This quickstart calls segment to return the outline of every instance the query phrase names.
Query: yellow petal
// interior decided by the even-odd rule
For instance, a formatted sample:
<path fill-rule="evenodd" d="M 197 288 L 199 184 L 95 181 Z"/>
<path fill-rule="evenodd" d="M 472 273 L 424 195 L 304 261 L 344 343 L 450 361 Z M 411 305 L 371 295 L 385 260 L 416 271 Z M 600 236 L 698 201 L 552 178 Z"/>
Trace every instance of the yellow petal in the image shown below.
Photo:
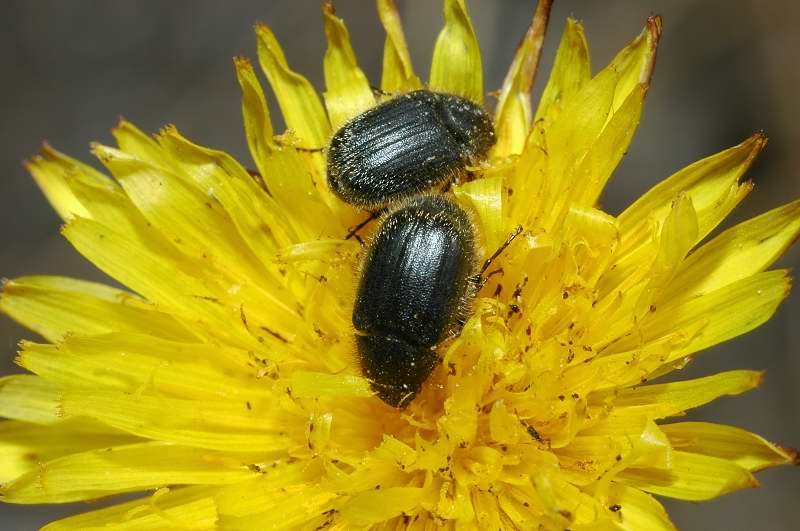
<path fill-rule="evenodd" d="M 119 186 L 100 175 L 93 177 L 87 173 L 74 173 L 68 181 L 71 191 L 89 212 L 87 218 L 109 227 L 114 227 L 114 231 L 123 235 L 162 255 L 176 260 L 180 260 L 171 244 L 165 240 L 162 234 L 153 228 L 141 214 Z M 130 125 L 118 128 L 116 133 L 119 138 L 132 138 L 129 142 L 138 145 L 137 151 L 154 160 L 153 164 L 163 164 L 163 156 L 151 140 Z M 161 171 L 162 166 L 154 165 L 155 171 Z M 153 154 L 152 150 L 158 150 L 159 154 Z"/>
<path fill-rule="evenodd" d="M 122 530 L 209 529 L 215 529 L 217 521 L 217 512 L 211 488 L 202 486 L 177 489 L 160 489 L 152 496 L 65 518 L 51 523 L 42 528 L 42 531 L 86 531 L 112 528 Z"/>
<path fill-rule="evenodd" d="M 433 54 L 429 83 L 431 89 L 461 96 L 478 103 L 483 103 L 483 74 L 480 51 L 476 36 L 466 9 L 465 0 L 444 0 L 444 12 L 445 24 L 437 39 Z"/>
<path fill-rule="evenodd" d="M 670 283 L 678 268 L 697 240 L 698 228 L 697 214 L 690 196 L 681 193 L 673 202 L 672 207 L 661 228 L 658 253 L 647 275 L 649 279 L 635 306 L 633 318 L 640 319 L 648 312 L 652 312 L 652 303 Z"/>
<path fill-rule="evenodd" d="M 503 222 L 503 196 L 502 191 L 503 181 L 500 176 L 493 176 L 471 181 L 453 188 L 454 195 L 462 201 L 469 204 L 476 213 L 481 225 L 487 256 L 491 254 L 507 236 Z"/>
<path fill-rule="evenodd" d="M 345 396 L 360 397 L 369 397 L 373 395 L 368 380 L 358 376 L 345 374 L 331 374 L 297 371 L 290 376 L 292 395 L 298 397 Z"/>
<path fill-rule="evenodd" d="M 73 388 L 63 392 L 61 404 L 65 416 L 86 416 L 100 421 L 120 430 L 143 437 L 196 447 L 218 450 L 245 448 L 254 452 L 281 452 L 287 448 L 288 439 L 283 429 L 290 429 L 273 413 L 265 413 L 271 406 L 264 403 L 252 403 L 249 408 L 246 403 L 218 400 L 189 400 L 125 393 L 103 389 L 98 390 Z M 164 415 L 164 411 L 169 411 L 169 415 Z"/>
<path fill-rule="evenodd" d="M 37 376 L 29 375 L 11 375 L 0 378 L 0 417 L 8 419 L 24 421 L 36 424 L 52 424 L 64 417 L 64 413 L 60 406 L 62 388 Z"/>
<path fill-rule="evenodd" d="M 326 89 L 324 96 L 332 129 L 336 130 L 347 121 L 363 112 L 375 104 L 375 100 L 367 78 L 359 67 L 350 43 L 348 32 L 341 18 L 335 16 L 334 8 L 332 2 L 324 2 L 322 6 L 325 31 L 328 44 L 323 64 Z"/>
<path fill-rule="evenodd" d="M 661 425 L 661 428 L 668 437 L 674 449 L 728 460 L 750 471 L 757 471 L 772 466 L 789 463 L 800 464 L 797 450 L 785 449 L 770 443 L 758 435 L 736 427 L 718 424 L 701 422 L 684 422 Z"/>
<path fill-rule="evenodd" d="M 607 67 L 587 83 L 566 102 L 563 112 L 555 122 L 551 130 L 547 132 L 547 150 L 550 156 L 551 168 L 559 174 L 580 160 L 589 149 L 602 130 L 610 111 L 618 75 L 614 69 Z"/>
<path fill-rule="evenodd" d="M 702 240 L 752 189 L 752 183 L 739 184 L 739 180 L 766 142 L 762 135 L 757 134 L 741 144 L 688 166 L 653 188 L 619 216 L 620 236 L 620 245 L 616 255 L 616 262 L 599 283 L 600 298 L 615 297 L 619 291 L 627 292 L 643 278 L 647 270 L 641 266 L 649 263 L 660 228 L 671 209 L 674 199 L 682 193 L 691 199 L 697 215 L 697 241 Z"/>
<path fill-rule="evenodd" d="M 262 88 L 251 63 L 248 59 L 237 56 L 234 60 L 237 76 L 242 93 L 242 113 L 245 132 L 251 156 L 261 176 L 266 175 L 266 169 L 265 160 L 267 156 L 275 147 L 273 139 L 273 129 L 270 115 Z"/>
<path fill-rule="evenodd" d="M 613 344 L 608 352 L 616 352 L 631 349 L 641 344 L 661 338 L 675 331 L 703 323 L 703 328 L 685 345 L 670 354 L 670 361 L 746 333 L 767 321 L 789 293 L 790 279 L 786 271 L 777 270 L 757 274 L 701 296 L 687 299 L 681 298 L 654 302 L 638 329 Z"/>
<path fill-rule="evenodd" d="M 317 479 L 322 470 L 322 465 L 318 460 L 311 462 L 294 462 L 290 460 L 281 460 L 269 465 L 267 473 L 257 477 L 222 487 L 216 492 L 215 498 L 221 518 L 238 517 L 260 513 L 282 503 L 281 497 L 285 496 L 284 492 L 296 493 L 306 487 L 311 495 L 316 494 L 317 489 L 309 484 L 313 480 Z"/>
<path fill-rule="evenodd" d="M 544 499 L 548 510 L 558 524 L 549 527 L 560 529 L 574 526 L 579 529 L 581 524 L 586 524 L 589 529 L 601 518 L 605 516 L 599 503 L 594 497 L 584 492 L 555 474 L 549 473 L 532 478 L 538 494 Z M 609 528 L 599 521 L 597 528 L 604 530 Z"/>
<path fill-rule="evenodd" d="M 133 241 L 94 221 L 77 218 L 64 227 L 63 233 L 78 251 L 86 256 L 98 267 L 152 301 L 169 308 L 173 316 L 183 316 L 198 336 L 207 338 L 214 337 L 232 346 L 243 346 L 246 350 L 263 348 L 268 345 L 279 352 L 290 345 L 299 333 L 312 333 L 303 320 L 282 316 L 281 308 L 295 313 L 272 293 L 265 292 L 260 284 L 222 277 L 208 262 L 203 268 L 200 263 L 182 259 L 171 262 L 170 256 L 154 252 L 145 241 Z M 264 307 L 265 302 L 271 306 L 268 310 Z"/>
<path fill-rule="evenodd" d="M 116 330 L 124 332 L 136 332 L 174 339 L 188 339 L 195 337 L 169 315 L 158 311 L 150 304 L 127 292 L 100 284 L 63 277 L 33 276 L 10 280 L 5 283 L 0 301 L 0 310 L 27 327 L 51 341 L 61 340 L 67 333 L 84 334 L 97 334 Z"/>
<path fill-rule="evenodd" d="M 271 224 L 279 222 L 288 226 L 287 239 L 291 234 L 292 243 L 314 240 L 321 237 L 343 238 L 347 232 L 347 224 L 352 220 L 342 220 L 349 210 L 351 215 L 357 211 L 338 199 L 334 200 L 325 183 L 320 181 L 321 170 L 309 170 L 307 158 L 292 149 L 275 150 L 266 160 L 265 182 L 277 207 L 269 207 L 265 213 L 265 220 Z M 288 215 L 288 212 L 304 212 L 303 216 Z"/>
<path fill-rule="evenodd" d="M 170 243 L 163 241 L 163 236 L 153 229 L 120 187 L 112 189 L 94 186 L 79 179 L 75 179 L 69 182 L 71 190 L 87 209 L 89 213 L 88 218 L 110 227 L 114 227 L 115 231 L 125 234 L 137 239 L 150 239 L 152 247 L 161 249 L 168 248 Z"/>
<path fill-rule="evenodd" d="M 225 345 L 192 341 L 176 341 L 135 333 L 113 332 L 112 333 L 84 336 L 71 335 L 58 344 L 60 351 L 77 353 L 84 355 L 110 355 L 127 352 L 160 359 L 164 364 L 194 362 L 199 365 L 219 368 L 228 377 L 252 378 L 252 362 L 259 360 L 252 353 Z M 258 387 L 258 384 L 240 384 L 242 390 L 252 387 Z"/>
<path fill-rule="evenodd" d="M 75 215 L 89 216 L 89 213 L 74 195 L 70 189 L 63 174 L 58 171 L 54 168 L 47 167 L 41 159 L 34 158 L 31 162 L 26 162 L 26 168 L 33 177 L 35 181 L 51 205 L 60 217 L 65 220 L 71 219 Z"/>
<path fill-rule="evenodd" d="M 279 262 L 286 263 L 314 260 L 326 261 L 337 260 L 341 260 L 343 256 L 354 256 L 359 252 L 360 248 L 359 244 L 354 240 L 334 239 L 318 239 L 287 246 L 283 248 L 277 253 L 276 258 Z"/>
<path fill-rule="evenodd" d="M 556 223 L 567 213 L 564 205 L 591 206 L 599 195 L 614 168 L 626 151 L 640 117 L 642 104 L 650 77 L 642 72 L 651 72 L 660 29 L 660 21 L 652 18 L 641 35 L 617 55 L 607 67 L 563 102 L 563 109 L 551 127 L 545 115 L 538 134 L 534 133 L 534 140 L 548 152 L 550 167 L 550 190 L 545 198 L 546 205 L 552 204 L 549 223 L 545 223 L 545 229 Z"/>
<path fill-rule="evenodd" d="M 120 181 L 129 196 L 152 225 L 168 238 L 183 255 L 176 256 L 176 249 L 162 249 L 165 256 L 152 256 L 157 265 L 163 267 L 167 257 L 173 256 L 182 262 L 177 268 L 192 272 L 184 280 L 187 286 L 215 278 L 192 294 L 220 298 L 225 293 L 235 292 L 261 307 L 267 302 L 271 310 L 260 315 L 273 323 L 266 323 L 269 328 L 290 333 L 284 326 L 302 324 L 294 318 L 296 309 L 288 307 L 285 294 L 272 271 L 249 249 L 220 199 L 215 196 L 216 190 L 207 180 L 215 176 L 224 181 L 218 174 L 226 165 L 226 160 L 213 159 L 214 154 L 197 150 L 179 139 L 176 134 L 167 130 L 162 137 L 169 150 L 181 151 L 187 159 L 193 154 L 199 159 L 188 174 L 194 179 L 185 179 L 176 174 L 166 172 L 111 148 L 95 145 L 95 150 Z M 240 222 L 246 234 L 255 237 L 261 226 L 254 211 L 250 210 L 251 215 Z M 220 196 L 230 204 L 247 199 L 220 184 Z M 97 235 L 101 239 L 106 238 L 107 247 L 121 235 L 112 235 L 110 230 L 108 234 Z M 226 173 L 234 175 L 244 172 L 234 164 Z M 146 257 L 153 242 L 142 239 Z M 264 240 L 254 240 L 254 247 L 269 246 Z M 66 234 L 75 234 L 74 223 L 65 229 Z M 86 249 L 90 252 L 106 254 L 107 249 Z M 220 283 L 217 293 L 208 293 L 215 283 Z M 80 226 L 98 232 L 100 227 Z M 209 158 L 217 162 L 204 167 Z M 261 248 L 262 255 L 269 255 L 268 249 Z M 241 212 L 243 219 L 247 212 Z M 137 287 L 132 282 L 128 286 Z"/>
<path fill-rule="evenodd" d="M 498 497 L 498 503 L 502 511 L 507 518 L 506 522 L 510 521 L 510 525 L 506 524 L 510 529 L 534 529 L 541 524 L 541 520 L 534 514 L 540 510 L 531 507 L 530 497 L 526 496 L 521 499 L 513 495 L 512 489 L 505 489 Z"/>
<path fill-rule="evenodd" d="M 410 91 L 422 87 L 419 78 L 414 74 L 409 52 L 397 9 L 394 0 L 376 0 L 378 13 L 382 24 L 387 34 L 384 47 L 383 58 L 383 67 L 381 83 L 382 90 L 391 93 Z"/>
<path fill-rule="evenodd" d="M 662 22 L 660 16 L 650 16 L 641 34 L 615 56 L 610 65 L 619 72 L 619 78 L 612 107 L 615 112 L 639 85 L 648 86 L 655 66 L 656 52 L 661 34 Z"/>
<path fill-rule="evenodd" d="M 201 297 L 213 298 L 213 294 L 201 285 L 195 276 L 182 272 L 180 268 L 169 262 L 164 255 L 139 247 L 136 243 L 91 220 L 80 218 L 76 218 L 61 230 L 64 235 L 80 253 L 84 255 L 99 268 L 152 301 L 168 305 L 173 308 L 179 308 L 193 299 L 206 300 Z M 198 303 L 194 310 L 201 308 L 202 304 Z"/>
<path fill-rule="evenodd" d="M 571 18 L 567 18 L 565 27 L 548 81 L 544 89 L 534 119 L 534 123 L 544 119 L 549 123 L 558 116 L 562 108 L 563 102 L 570 100 L 591 78 L 591 70 L 589 52 L 582 24 Z"/>
<path fill-rule="evenodd" d="M 550 129 L 546 131 L 545 148 L 548 155 L 548 181 L 545 186 L 547 190 L 543 199 L 549 207 L 545 211 L 551 221 L 544 228 L 552 226 L 560 217 L 565 215 L 575 188 L 581 186 L 580 176 L 575 172 L 603 129 L 610 111 L 618 75 L 616 71 L 607 67 L 582 87 L 574 96 L 564 103 L 564 109 Z"/>
<path fill-rule="evenodd" d="M 580 264 L 579 273 L 585 286 L 593 287 L 600 276 L 608 267 L 618 242 L 618 231 L 616 218 L 598 209 L 588 208 L 571 207 L 564 224 L 564 235 L 565 241 L 571 242 L 576 259 Z"/>
<path fill-rule="evenodd" d="M 364 492 L 353 496 L 341 509 L 342 515 L 355 525 L 363 526 L 372 525 L 405 513 L 410 513 L 418 508 L 425 489 L 408 487 L 395 487 Z"/>
<path fill-rule="evenodd" d="M 384 434 L 380 447 L 376 449 L 374 456 L 377 458 L 397 463 L 402 467 L 408 467 L 414 464 L 416 457 L 416 449 L 390 435 Z"/>
<path fill-rule="evenodd" d="M 170 239 L 177 247 L 190 256 L 224 264 L 232 273 L 261 280 L 263 265 L 247 248 L 224 209 L 214 195 L 214 189 L 199 190 L 202 181 L 193 183 L 120 151 L 97 145 L 93 149 L 121 184 L 129 197 L 149 222 Z"/>
<path fill-rule="evenodd" d="M 645 415 L 653 419 L 658 419 L 681 414 L 686 411 L 700 406 L 725 395 L 737 395 L 755 388 L 761 383 L 762 373 L 756 371 L 734 370 L 696 379 L 653 385 L 649 385 L 618 391 L 613 399 L 614 407 L 614 415 Z"/>
<path fill-rule="evenodd" d="M 288 243 L 292 234 L 291 229 L 287 225 L 283 214 L 268 194 L 252 180 L 243 167 L 227 153 L 202 147 L 193 143 L 181 135 L 174 128 L 168 128 L 158 137 L 164 149 L 174 160 L 179 161 L 181 169 L 208 192 L 208 200 L 219 201 L 240 235 L 263 265 L 269 265 L 277 248 Z M 279 284 L 273 275 L 272 284 Z"/>
<path fill-rule="evenodd" d="M 532 117 L 531 102 L 531 93 L 541 53 L 552 4 L 551 0 L 538 1 L 533 19 L 518 47 L 502 86 L 495 111 L 494 121 L 498 140 L 493 149 L 493 155 L 500 157 L 522 152 L 527 136 Z"/>
<path fill-rule="evenodd" d="M 616 344 L 611 345 L 601 356 L 597 356 L 588 363 L 571 368 L 566 372 L 565 377 L 574 371 L 582 372 L 593 371 L 597 375 L 594 379 L 594 389 L 599 390 L 614 387 L 627 387 L 638 384 L 651 378 L 666 366 L 670 365 L 688 345 L 700 335 L 707 325 L 707 321 L 701 320 L 681 327 L 676 327 L 673 331 L 662 337 L 627 351 L 610 354 L 610 352 L 617 352 Z"/>
<path fill-rule="evenodd" d="M 311 529 L 328 527 L 324 523 L 329 517 L 336 494 L 308 483 L 303 483 L 277 489 L 257 485 L 256 489 L 237 489 L 240 497 L 244 498 L 249 510 L 243 511 L 239 508 L 241 515 L 230 516 L 221 499 L 219 502 L 220 528 L 239 530 L 266 529 L 273 531 L 280 530 Z M 240 484 L 245 487 L 251 482 Z M 274 518 L 279 513 L 281 518 Z M 230 486 L 223 489 L 229 490 Z"/>
<path fill-rule="evenodd" d="M 159 341 L 149 336 L 126 336 L 121 333 L 88 338 L 70 337 L 57 346 L 24 342 L 17 358 L 17 363 L 52 382 L 67 386 L 112 389 L 133 393 L 145 388 L 154 393 L 177 397 L 212 400 L 218 398 L 238 400 L 242 403 L 272 398 L 272 394 L 262 385 L 258 385 L 242 365 L 231 367 L 224 364 L 225 357 L 220 351 L 229 349 L 211 348 L 205 345 Z M 242 352 L 242 364 L 248 357 Z"/>
<path fill-rule="evenodd" d="M 629 487 L 622 484 L 613 483 L 609 491 L 607 500 L 609 505 L 609 510 L 614 509 L 612 518 L 620 528 L 631 531 L 650 530 L 656 531 L 661 530 L 672 531 L 676 529 L 663 507 L 654 497 L 636 488 Z"/>
<path fill-rule="evenodd" d="M 519 438 L 519 423 L 517 419 L 509 413 L 507 408 L 503 400 L 498 400 L 493 405 L 489 417 L 489 426 L 492 439 L 502 444 L 515 444 Z"/>
<path fill-rule="evenodd" d="M 630 416 L 622 418 L 613 416 L 605 419 L 576 436 L 567 446 L 554 450 L 570 482 L 583 486 L 595 484 L 599 491 L 612 480 L 619 471 L 631 465 L 641 467 L 662 468 L 669 467 L 672 459 L 672 451 L 667 438 L 655 423 L 643 416 Z"/>
<path fill-rule="evenodd" d="M 572 440 L 568 446 L 554 450 L 554 453 L 558 456 L 562 472 L 571 483 L 581 486 L 585 486 L 595 482 L 619 462 L 633 452 L 636 439 L 628 436 L 622 436 L 614 437 L 606 435 L 597 436 L 579 435 Z"/>
<path fill-rule="evenodd" d="M 172 445 L 161 442 L 148 442 L 137 444 L 112 447 L 73 454 L 47 462 L 2 487 L 0 494 L 5 502 L 25 504 L 38 503 L 60 503 L 92 499 L 107 495 L 149 489 L 168 485 L 183 484 L 199 485 L 232 483 L 252 477 L 256 472 L 248 468 L 247 463 L 258 458 L 254 455 L 237 455 Z"/>
<path fill-rule="evenodd" d="M 693 253 L 682 264 L 674 280 L 663 295 L 664 300 L 695 297 L 729 285 L 763 270 L 774 262 L 797 239 L 800 232 L 800 201 L 795 201 L 739 224 L 727 230 Z"/>
<path fill-rule="evenodd" d="M 269 27 L 263 24 L 259 24 L 255 27 L 258 43 L 258 54 L 261 66 L 274 92 L 282 111 L 287 127 L 292 129 L 299 138 L 302 146 L 309 149 L 317 149 L 324 146 L 330 133 L 330 124 L 315 90 L 308 80 L 290 69 L 281 48 Z"/>
<path fill-rule="evenodd" d="M 134 125 L 126 120 L 122 119 L 116 127 L 112 129 L 112 133 L 118 145 L 121 150 L 149 163 L 163 168 L 168 170 L 173 168 L 173 162 L 168 158 L 155 140 L 150 136 L 145 134 Z"/>
<path fill-rule="evenodd" d="M 618 479 L 628 485 L 651 493 L 673 498 L 696 501 L 712 499 L 727 493 L 746 488 L 758 487 L 758 482 L 746 469 L 728 460 L 675 450 L 673 454 L 673 465 L 671 469 L 641 469 L 629 468 L 619 474 Z"/>
<path fill-rule="evenodd" d="M 665 218 L 672 202 L 679 193 L 683 192 L 690 196 L 698 213 L 699 229 L 698 237 L 703 238 L 721 219 L 725 217 L 741 198 L 739 180 L 749 167 L 756 156 L 766 146 L 766 139 L 762 133 L 756 133 L 741 144 L 701 160 L 681 170 L 652 188 L 619 216 L 620 228 L 623 237 L 621 251 L 621 255 L 626 253 L 637 246 L 647 234 L 643 229 L 651 219 L 658 222 Z"/>
<path fill-rule="evenodd" d="M 610 117 L 608 122 L 581 163 L 576 172 L 580 185 L 574 188 L 573 200 L 574 204 L 586 206 L 594 205 L 612 174 L 628 149 L 639 122 L 647 89 L 646 85 L 636 85 L 627 97 Z"/>
<path fill-rule="evenodd" d="M 226 169 L 226 160 L 180 140 L 175 131 L 167 130 L 161 138 L 171 151 L 185 153 L 188 179 L 164 170 L 110 148 L 96 146 L 96 150 L 108 165 L 113 167 L 144 214 L 153 219 L 121 226 L 122 234 L 89 220 L 76 219 L 63 231 L 81 251 L 113 260 L 98 259 L 95 263 L 109 270 L 111 275 L 135 275 L 137 280 L 122 281 L 158 303 L 168 303 L 176 314 L 192 313 L 195 317 L 202 304 L 186 309 L 186 297 L 205 299 L 209 319 L 226 323 L 246 305 L 251 319 L 285 337 L 297 335 L 286 326 L 303 326 L 303 322 L 284 313 L 296 314 L 297 306 L 292 307 L 282 281 L 276 281 L 277 266 L 263 263 L 244 243 L 235 223 L 215 194 L 214 178 L 219 179 L 219 195 L 230 205 L 239 200 L 246 203 L 264 195 L 247 198 L 243 190 L 235 188 L 235 182 L 247 187 L 247 176 L 236 179 L 222 177 L 220 173 L 235 175 L 244 171 L 234 165 Z M 269 252 L 258 244 L 269 245 L 256 234 L 263 228 L 255 210 L 245 210 L 237 216 L 239 224 L 265 259 L 269 259 Z M 249 342 L 250 330 L 241 318 L 243 326 L 240 330 L 226 326 L 204 330 L 230 336 L 231 331 Z M 125 247 L 121 254 L 136 254 L 138 259 L 119 260 L 121 253 L 110 253 L 113 246 Z M 156 279 L 174 275 L 181 280 L 176 286 L 166 286 Z M 150 266 L 162 270 L 149 280 L 143 270 Z M 172 294 L 153 292 L 160 285 Z M 91 240 L 103 240 L 105 245 L 91 244 Z M 190 156 L 197 157 L 193 165 L 189 164 Z M 320 216 L 326 211 L 318 209 Z"/>
<path fill-rule="evenodd" d="M 137 442 L 136 438 L 95 422 L 84 419 L 72 419 L 47 425 L 41 425 L 17 421 L 0 421 L 0 484 L 8 482 L 47 461 L 64 456 L 89 450 Z"/>
<path fill-rule="evenodd" d="M 80 179 L 101 187 L 115 187 L 114 183 L 96 170 L 55 150 L 47 144 L 43 144 L 40 155 L 25 163 L 26 167 L 50 203 L 62 219 L 68 220 L 77 215 L 89 218 L 90 213 L 71 189 L 70 182 L 75 179 Z"/>

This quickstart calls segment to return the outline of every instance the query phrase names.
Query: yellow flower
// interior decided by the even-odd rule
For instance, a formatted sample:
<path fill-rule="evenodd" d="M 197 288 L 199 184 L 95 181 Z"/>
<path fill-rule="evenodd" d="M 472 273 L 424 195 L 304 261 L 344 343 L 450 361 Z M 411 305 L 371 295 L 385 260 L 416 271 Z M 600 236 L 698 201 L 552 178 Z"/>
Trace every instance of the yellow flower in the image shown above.
<path fill-rule="evenodd" d="M 350 47 L 347 30 L 328 4 L 323 7 L 326 37 L 324 106 L 306 79 L 290 69 L 269 27 L 257 25 L 258 57 L 290 130 L 276 137 L 260 84 L 248 60 L 236 59 L 246 134 L 257 173 L 219 151 L 195 145 L 168 126 L 152 139 L 124 120 L 113 132 L 119 147 L 92 146 L 114 180 L 46 146 L 28 168 L 65 223 L 63 233 L 78 251 L 131 291 L 60 277 L 24 277 L 5 283 L 1 310 L 48 340 L 48 344 L 23 341 L 17 362 L 34 374 L 0 378 L 0 461 L 0 497 L 8 503 L 59 503 L 155 489 L 150 496 L 54 522 L 47 529 L 84 529 L 112 524 L 124 528 L 321 529 L 475 527 L 498 529 L 671 529 L 672 525 L 655 495 L 701 501 L 756 484 L 753 471 L 798 460 L 796 454 L 739 428 L 700 422 L 663 422 L 723 395 L 743 393 L 759 384 L 760 373 L 740 369 L 693 380 L 649 383 L 685 365 L 697 352 L 753 329 L 771 316 L 790 289 L 786 270 L 765 271 L 800 233 L 800 202 L 792 202 L 703 241 L 753 187 L 739 180 L 767 141 L 761 133 L 675 173 L 614 218 L 597 207 L 598 196 L 630 143 L 647 91 L 661 27 L 658 17 L 594 77 L 581 25 L 568 19 L 548 83 L 535 112 L 529 99 L 550 6 L 542 1 L 499 93 L 495 114 L 498 143 L 475 177 L 452 186 L 454 198 L 473 212 L 488 256 L 518 224 L 525 231 L 498 257 L 460 335 L 439 345 L 442 363 L 407 409 L 392 409 L 376 397 L 358 370 L 350 320 L 360 245 L 346 234 L 365 214 L 339 201 L 326 187 L 324 154 L 316 151 L 340 125 L 378 102 Z M 462 0 L 445 0 L 445 26 L 436 43 L 428 87 L 482 101 L 484 92 L 480 51 Z M 381 89 L 392 94 L 419 88 L 393 2 L 377 1 L 386 36 Z"/>

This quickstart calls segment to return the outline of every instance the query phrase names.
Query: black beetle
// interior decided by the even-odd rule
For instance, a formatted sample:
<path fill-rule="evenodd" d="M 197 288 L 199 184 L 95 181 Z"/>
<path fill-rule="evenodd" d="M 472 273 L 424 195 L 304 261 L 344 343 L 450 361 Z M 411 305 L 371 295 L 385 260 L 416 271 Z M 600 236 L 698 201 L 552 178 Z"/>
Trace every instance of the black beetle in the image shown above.
<path fill-rule="evenodd" d="M 363 113 L 341 127 L 332 137 L 327 154 L 327 176 L 330 189 L 346 202 L 366 208 L 381 208 L 398 199 L 443 187 L 464 171 L 467 165 L 484 157 L 495 142 L 492 120 L 481 107 L 470 101 L 457 96 L 424 90 L 419 90 L 398 96 Z"/>
<path fill-rule="evenodd" d="M 395 407 L 404 407 L 412 400 L 439 361 L 434 348 L 444 337 L 457 330 L 478 287 L 475 232 L 469 216 L 463 209 L 442 195 L 423 195 L 410 200 L 385 216 L 375 234 L 365 257 L 352 317 L 362 372 L 371 381 L 373 389 L 384 402 Z"/>

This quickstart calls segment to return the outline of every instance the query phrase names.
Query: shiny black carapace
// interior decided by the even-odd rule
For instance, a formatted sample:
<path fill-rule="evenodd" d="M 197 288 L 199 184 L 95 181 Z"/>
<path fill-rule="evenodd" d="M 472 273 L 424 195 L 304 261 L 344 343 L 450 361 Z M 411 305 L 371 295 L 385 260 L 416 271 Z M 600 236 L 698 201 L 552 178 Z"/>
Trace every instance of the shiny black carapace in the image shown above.
<path fill-rule="evenodd" d="M 327 176 L 330 189 L 348 203 L 371 209 L 384 207 L 398 199 L 441 188 L 465 170 L 466 166 L 485 157 L 489 149 L 496 141 L 491 119 L 481 107 L 470 101 L 457 96 L 423 90 L 419 90 L 398 96 L 363 113 L 340 128 L 331 140 L 327 156 Z"/>
<path fill-rule="evenodd" d="M 365 258 L 353 314 L 360 365 L 363 373 L 372 383 L 373 390 L 386 403 L 395 407 L 403 407 L 411 401 L 439 362 L 434 347 L 450 333 L 457 331 L 477 288 L 475 233 L 470 218 L 464 210 L 443 195 L 427 195 L 414 198 L 386 216 L 376 231 Z"/>

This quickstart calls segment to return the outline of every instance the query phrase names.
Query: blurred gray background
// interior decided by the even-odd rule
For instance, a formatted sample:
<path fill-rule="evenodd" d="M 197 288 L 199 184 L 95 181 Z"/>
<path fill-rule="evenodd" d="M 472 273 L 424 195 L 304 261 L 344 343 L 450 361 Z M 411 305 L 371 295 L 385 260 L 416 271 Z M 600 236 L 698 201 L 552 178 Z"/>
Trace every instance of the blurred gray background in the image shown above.
<path fill-rule="evenodd" d="M 251 28 L 256 19 L 269 23 L 279 37 L 291 66 L 322 88 L 322 59 L 325 48 L 319 4 L 317 0 L 122 2 L 95 0 L 3 1 L 0 8 L 0 276 L 11 277 L 33 273 L 63 274 L 92 279 L 105 278 L 60 239 L 59 222 L 20 163 L 35 153 L 44 138 L 65 152 L 89 162 L 88 141 L 112 142 L 109 131 L 121 114 L 148 132 L 168 123 L 175 123 L 191 140 L 225 150 L 249 164 L 240 116 L 239 90 L 230 57 L 238 54 L 255 58 L 255 43 Z M 757 188 L 730 221 L 741 220 L 800 196 L 800 31 L 800 3 L 789 0 L 762 2 L 755 0 L 621 0 L 598 2 L 556 0 L 537 90 L 548 73 L 565 18 L 570 14 L 584 22 L 596 71 L 639 31 L 650 13 L 664 16 L 664 31 L 653 84 L 637 136 L 602 201 L 607 210 L 616 214 L 651 185 L 694 160 L 739 142 L 755 130 L 764 128 L 770 137 L 769 147 L 749 173 Z M 800 326 L 800 295 L 795 291 L 772 320 L 757 331 L 701 355 L 683 374 L 688 377 L 734 368 L 754 368 L 768 371 L 763 387 L 743 396 L 724 399 L 693 414 L 692 418 L 725 422 L 748 428 L 784 445 L 800 447 Z M 785 467 L 760 473 L 761 489 L 729 495 L 709 503 L 665 502 L 674 521 L 681 529 L 795 529 L 800 518 L 800 469 Z M 498 88 L 517 44 L 535 8 L 535 0 L 467 0 L 483 52 L 487 92 Z M 337 13 L 345 19 L 361 65 L 374 85 L 379 83 L 384 34 L 370 0 L 337 0 Z M 442 22 L 440 2 L 428 0 L 398 0 L 416 70 L 426 79 L 433 44 Z M 0 505 L 0 529 L 34 529 L 53 518 L 99 507 L 100 503 L 53 507 L 20 507 Z M 31 333 L 0 317 L 0 365 L 5 373 L 19 371 L 12 363 L 17 341 Z M 798 266 L 797 247 L 779 262 L 784 267 Z"/>

